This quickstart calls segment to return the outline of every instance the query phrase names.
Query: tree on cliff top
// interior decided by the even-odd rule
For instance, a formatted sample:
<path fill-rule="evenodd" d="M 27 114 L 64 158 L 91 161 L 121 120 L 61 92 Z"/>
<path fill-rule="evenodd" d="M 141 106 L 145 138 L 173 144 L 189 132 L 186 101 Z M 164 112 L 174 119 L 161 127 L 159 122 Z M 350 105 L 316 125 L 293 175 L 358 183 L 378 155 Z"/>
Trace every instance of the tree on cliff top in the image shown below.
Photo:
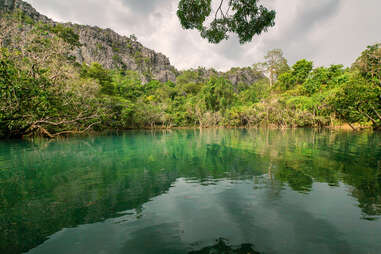
<path fill-rule="evenodd" d="M 241 44 L 251 41 L 254 35 L 258 35 L 275 25 L 275 19 L 276 11 L 268 9 L 262 5 L 259 4 L 259 0 L 215 0 L 216 6 L 214 14 L 212 11 L 212 0 L 180 0 L 179 2 L 177 14 L 184 29 L 197 29 L 200 33 L 202 37 L 208 39 L 209 42 L 214 43 L 218 43 L 225 39 L 228 39 L 230 33 L 238 35 Z"/>

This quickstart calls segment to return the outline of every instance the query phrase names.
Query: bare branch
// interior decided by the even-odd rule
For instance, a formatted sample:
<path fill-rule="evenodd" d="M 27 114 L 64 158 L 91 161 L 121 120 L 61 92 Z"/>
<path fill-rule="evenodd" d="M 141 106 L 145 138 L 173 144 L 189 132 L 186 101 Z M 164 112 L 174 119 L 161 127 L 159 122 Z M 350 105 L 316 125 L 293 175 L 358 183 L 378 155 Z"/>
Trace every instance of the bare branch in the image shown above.
<path fill-rule="evenodd" d="M 220 4 L 215 13 L 215 19 L 214 20 L 218 19 L 217 18 L 218 12 L 220 12 L 225 19 L 225 16 L 223 12 L 222 11 L 222 7 L 224 0 L 221 0 Z"/>
<path fill-rule="evenodd" d="M 55 137 L 65 134 L 82 134 L 89 130 L 90 128 L 96 124 L 98 124 L 101 122 L 99 121 L 97 122 L 95 122 L 91 124 L 85 129 L 81 131 L 64 131 L 54 134 L 53 137 Z"/>
<path fill-rule="evenodd" d="M 371 107 L 379 119 L 381 120 L 381 116 L 379 112 L 372 106 L 374 105 L 371 105 Z"/>
<path fill-rule="evenodd" d="M 47 124 L 55 126 L 57 126 L 65 124 L 73 123 L 78 121 L 92 119 L 96 117 L 96 115 L 92 115 L 94 116 L 82 117 L 81 116 L 75 119 L 71 120 L 63 120 L 59 122 L 54 122 L 46 120 L 39 120 L 33 123 L 33 125 L 42 124 Z"/>

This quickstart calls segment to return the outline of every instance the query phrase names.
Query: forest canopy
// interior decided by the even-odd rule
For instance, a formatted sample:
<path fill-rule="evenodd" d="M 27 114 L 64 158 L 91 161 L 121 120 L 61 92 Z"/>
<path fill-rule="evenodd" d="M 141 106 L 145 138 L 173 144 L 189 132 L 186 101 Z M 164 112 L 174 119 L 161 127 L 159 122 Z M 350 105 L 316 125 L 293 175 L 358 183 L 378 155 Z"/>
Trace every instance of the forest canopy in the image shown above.
<path fill-rule="evenodd" d="M 272 67 L 272 71 L 277 74 L 270 87 L 270 79 L 265 77 L 250 84 L 233 84 L 228 78 L 216 75 L 200 77 L 201 70 L 189 70 L 180 74 L 176 83 L 169 82 L 164 83 L 154 80 L 143 84 L 134 71 L 106 70 L 99 64 L 77 66 L 68 60 L 61 67 L 66 71 L 58 76 L 53 74 L 58 72 L 54 64 L 63 59 L 50 59 L 52 64 L 36 63 L 32 57 L 22 58 L 17 51 L 1 50 L 0 61 L 0 117 L 1 135 L 11 137 L 30 135 L 40 135 L 52 138 L 62 135 L 86 133 L 91 130 L 100 131 L 107 129 L 116 130 L 135 128 L 165 128 L 189 126 L 212 127 L 216 126 L 233 127 L 274 127 L 278 128 L 307 127 L 327 127 L 347 123 L 355 129 L 361 126 L 377 129 L 381 127 L 381 92 L 379 64 L 374 63 L 375 59 L 381 61 L 379 44 L 368 47 L 351 68 L 345 68 L 341 65 L 334 65 L 327 67 L 313 67 L 313 63 L 304 59 L 287 68 L 283 65 Z M 261 66 L 271 66 L 271 60 Z M 33 54 L 43 54 L 43 50 Z M 251 69 L 258 68 L 255 64 Z"/>

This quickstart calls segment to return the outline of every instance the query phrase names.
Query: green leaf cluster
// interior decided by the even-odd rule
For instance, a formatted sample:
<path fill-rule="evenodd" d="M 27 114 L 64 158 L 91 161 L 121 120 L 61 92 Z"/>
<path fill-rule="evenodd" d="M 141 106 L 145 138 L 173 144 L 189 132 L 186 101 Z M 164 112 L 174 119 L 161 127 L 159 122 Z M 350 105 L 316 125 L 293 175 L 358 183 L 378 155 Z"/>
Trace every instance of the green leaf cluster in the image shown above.
<path fill-rule="evenodd" d="M 217 2 L 218 6 L 213 16 L 212 11 L 213 0 L 180 0 L 179 2 L 177 14 L 181 24 L 184 29 L 197 29 L 200 33 L 202 37 L 208 39 L 209 42 L 214 43 L 218 43 L 225 39 L 229 39 L 229 33 L 235 34 L 238 36 L 240 43 L 250 42 L 255 35 L 258 35 L 265 31 L 270 27 L 274 26 L 275 15 L 276 15 L 275 11 L 268 9 L 262 5 L 259 5 L 257 0 L 231 0 L 224 2 L 224 0 Z M 211 22 L 207 22 L 209 17 L 213 20 Z"/>

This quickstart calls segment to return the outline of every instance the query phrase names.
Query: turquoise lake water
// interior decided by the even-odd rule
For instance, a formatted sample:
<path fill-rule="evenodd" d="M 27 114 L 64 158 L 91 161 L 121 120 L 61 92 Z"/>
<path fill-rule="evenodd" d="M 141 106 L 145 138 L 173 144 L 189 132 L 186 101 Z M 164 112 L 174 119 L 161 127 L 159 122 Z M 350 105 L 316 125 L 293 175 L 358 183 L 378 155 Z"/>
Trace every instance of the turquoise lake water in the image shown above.
<path fill-rule="evenodd" d="M 33 141 L 19 140 L 0 141 L 0 253 L 62 254 L 177 253 L 294 253 L 376 254 L 381 253 L 381 132 L 337 132 L 306 130 L 236 130 L 212 129 L 208 130 L 133 131 L 115 135 L 63 139 L 54 141 L 37 139 Z"/>

